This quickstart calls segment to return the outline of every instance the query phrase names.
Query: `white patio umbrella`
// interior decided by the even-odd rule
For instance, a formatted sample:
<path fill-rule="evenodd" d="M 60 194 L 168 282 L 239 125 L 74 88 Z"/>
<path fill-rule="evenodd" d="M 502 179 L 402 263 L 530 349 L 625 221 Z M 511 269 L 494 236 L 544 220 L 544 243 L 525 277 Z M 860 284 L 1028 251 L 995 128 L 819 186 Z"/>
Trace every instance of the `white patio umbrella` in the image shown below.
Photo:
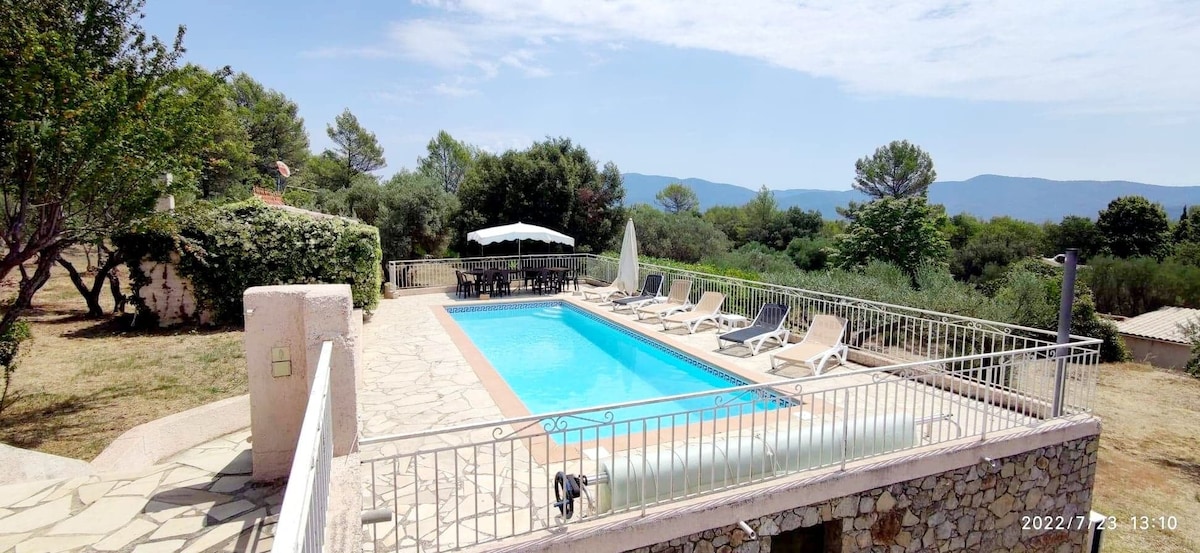
<path fill-rule="evenodd" d="M 632 291 L 637 290 L 640 284 L 639 277 L 637 242 L 633 219 L 629 219 L 626 226 L 622 243 L 618 267 L 617 280 L 624 284 L 625 290 Z"/>
<path fill-rule="evenodd" d="M 468 233 L 467 237 L 468 241 L 475 241 L 482 245 L 514 240 L 518 240 L 518 256 L 520 256 L 520 241 L 528 239 L 551 243 L 559 243 L 574 247 L 575 243 L 574 238 L 550 229 L 538 226 L 520 223 L 506 225 L 482 229 Z"/>

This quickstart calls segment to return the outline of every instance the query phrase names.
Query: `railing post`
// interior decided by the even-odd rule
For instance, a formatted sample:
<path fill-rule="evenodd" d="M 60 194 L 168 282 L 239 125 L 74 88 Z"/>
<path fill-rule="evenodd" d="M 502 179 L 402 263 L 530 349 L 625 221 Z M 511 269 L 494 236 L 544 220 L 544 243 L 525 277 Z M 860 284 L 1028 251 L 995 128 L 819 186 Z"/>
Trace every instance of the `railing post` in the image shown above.
<path fill-rule="evenodd" d="M 1056 369 L 1052 413 L 1053 418 L 1062 416 L 1064 408 L 1064 402 L 1067 358 L 1070 347 L 1070 333 L 1074 296 L 1074 288 L 1077 270 L 1078 249 L 1068 248 L 1065 256 L 1063 280 L 1061 294 L 1057 342 L 1060 346 L 1056 351 Z"/>

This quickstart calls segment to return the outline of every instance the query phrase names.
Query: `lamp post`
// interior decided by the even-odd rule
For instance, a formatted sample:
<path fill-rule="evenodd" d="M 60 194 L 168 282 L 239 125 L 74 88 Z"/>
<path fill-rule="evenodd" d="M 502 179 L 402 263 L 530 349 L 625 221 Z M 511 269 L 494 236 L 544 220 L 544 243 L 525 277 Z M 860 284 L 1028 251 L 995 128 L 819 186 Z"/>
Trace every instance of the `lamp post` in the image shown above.
<path fill-rule="evenodd" d="M 1064 399 L 1066 372 L 1066 362 L 1069 351 L 1070 331 L 1073 308 L 1075 282 L 1077 273 L 1078 249 L 1069 247 L 1065 252 L 1063 281 L 1060 299 L 1060 308 L 1058 324 L 1056 359 L 1056 370 L 1052 412 L 1053 417 L 1062 416 Z"/>

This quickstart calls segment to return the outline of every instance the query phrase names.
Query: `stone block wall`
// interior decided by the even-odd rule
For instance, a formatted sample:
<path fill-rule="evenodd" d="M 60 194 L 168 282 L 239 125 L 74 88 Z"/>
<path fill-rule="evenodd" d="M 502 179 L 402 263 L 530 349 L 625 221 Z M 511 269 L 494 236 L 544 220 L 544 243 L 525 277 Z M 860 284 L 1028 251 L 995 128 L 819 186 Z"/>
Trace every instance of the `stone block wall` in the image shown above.
<path fill-rule="evenodd" d="M 983 462 L 920 479 L 904 481 L 855 494 L 745 521 L 760 535 L 756 541 L 746 541 L 746 534 L 735 524 L 632 550 L 632 553 L 771 553 L 773 542 L 796 541 L 787 533 L 820 526 L 826 553 L 878 552 L 903 553 L 923 551 L 1016 553 L 1021 552 L 1082 553 L 1087 529 L 1056 530 L 1034 530 L 1031 517 L 1067 517 L 1086 516 L 1090 512 L 1099 436 L 1091 436 L 997 460 L 994 468 Z"/>

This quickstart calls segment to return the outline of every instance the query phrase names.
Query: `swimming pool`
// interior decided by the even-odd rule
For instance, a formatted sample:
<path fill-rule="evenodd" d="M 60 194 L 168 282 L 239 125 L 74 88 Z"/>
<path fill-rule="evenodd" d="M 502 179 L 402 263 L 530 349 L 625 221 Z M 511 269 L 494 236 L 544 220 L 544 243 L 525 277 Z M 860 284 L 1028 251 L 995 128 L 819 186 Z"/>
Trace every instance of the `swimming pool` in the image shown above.
<path fill-rule="evenodd" d="M 555 301 L 448 307 L 447 311 L 532 415 L 741 386 L 748 383 L 713 366 L 676 351 L 567 302 Z M 611 421 L 636 421 L 622 425 L 600 426 L 599 435 L 622 434 L 773 409 L 782 400 L 754 401 L 748 392 L 740 392 L 614 409 Z M 587 427 L 611 420 L 600 413 L 588 414 L 558 421 L 557 430 Z M 596 437 L 596 431 L 571 432 L 564 433 L 568 442 Z M 669 416 L 683 411 L 690 414 Z"/>

